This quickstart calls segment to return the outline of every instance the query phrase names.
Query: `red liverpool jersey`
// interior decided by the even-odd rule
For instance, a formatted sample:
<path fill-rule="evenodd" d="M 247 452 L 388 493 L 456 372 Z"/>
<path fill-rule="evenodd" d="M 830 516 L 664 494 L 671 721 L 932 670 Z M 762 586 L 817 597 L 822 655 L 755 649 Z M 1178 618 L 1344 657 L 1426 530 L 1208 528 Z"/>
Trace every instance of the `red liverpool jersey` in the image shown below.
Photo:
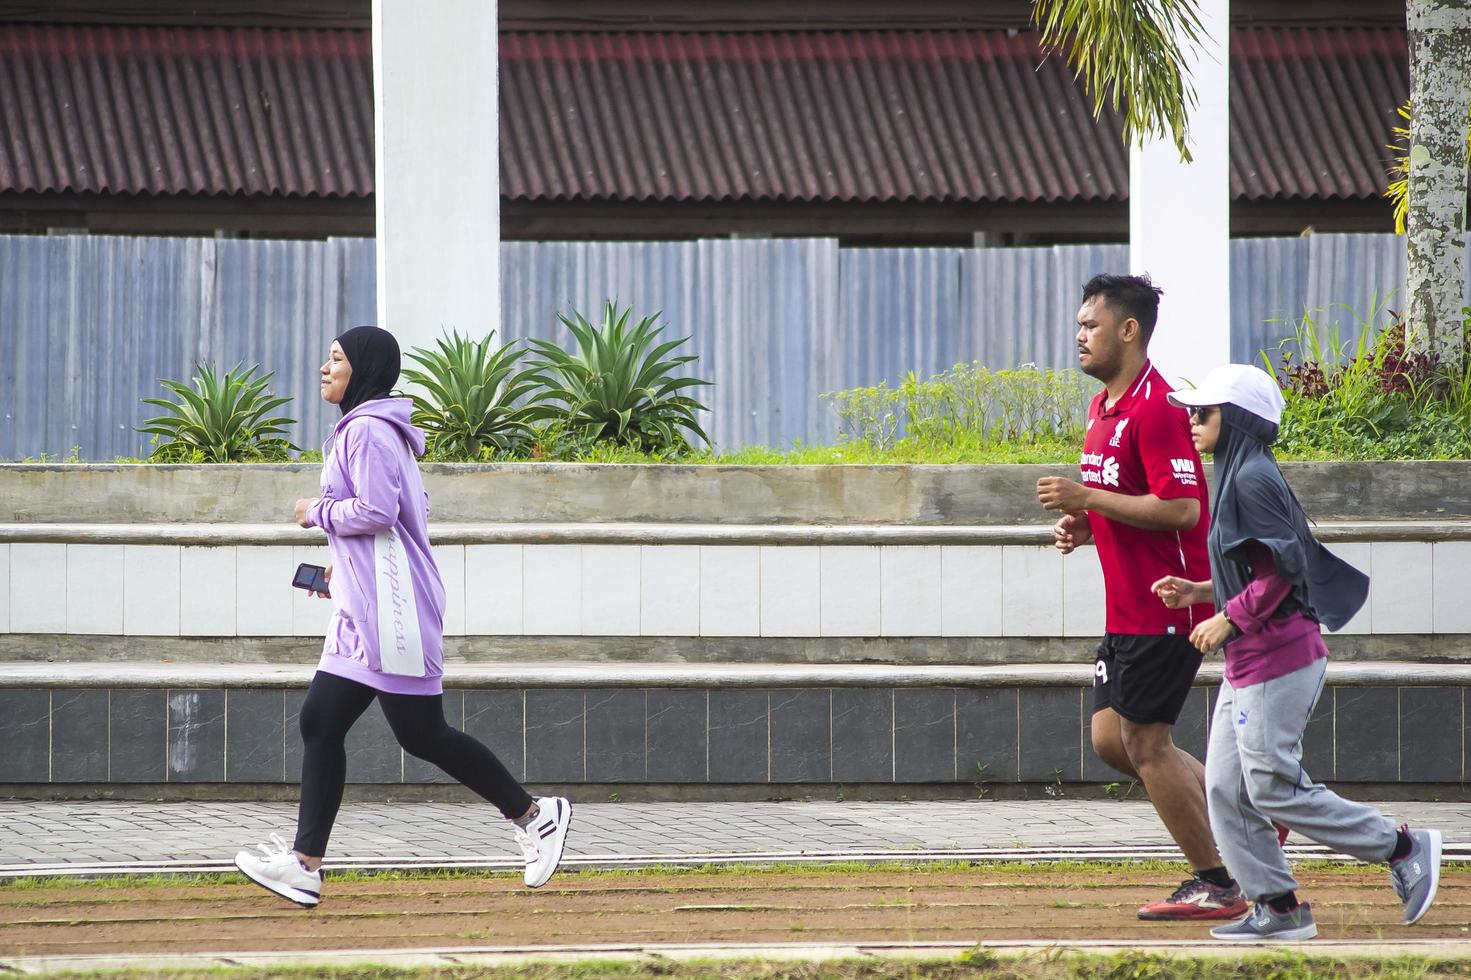
<path fill-rule="evenodd" d="M 1152 494 L 1162 499 L 1195 498 L 1200 502 L 1200 519 L 1193 529 L 1178 532 L 1140 529 L 1090 512 L 1089 522 L 1105 580 L 1106 632 L 1122 634 L 1189 634 L 1193 626 L 1214 613 L 1211 604 L 1170 610 L 1149 589 L 1154 582 L 1170 574 L 1201 582 L 1210 578 L 1207 539 L 1209 523 L 1208 493 L 1199 456 L 1194 447 L 1187 412 L 1168 403 L 1166 396 L 1173 389 L 1148 361 L 1138 377 L 1116 404 L 1106 408 L 1107 391 L 1100 392 L 1090 405 L 1081 465 L 1082 483 L 1091 489 L 1136 496 Z"/>

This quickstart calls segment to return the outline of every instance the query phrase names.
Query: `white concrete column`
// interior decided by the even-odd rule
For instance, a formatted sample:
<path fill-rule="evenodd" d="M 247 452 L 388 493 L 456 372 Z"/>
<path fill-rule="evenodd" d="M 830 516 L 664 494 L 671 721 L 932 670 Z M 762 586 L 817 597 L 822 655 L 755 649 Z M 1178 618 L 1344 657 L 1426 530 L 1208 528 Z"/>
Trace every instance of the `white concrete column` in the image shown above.
<path fill-rule="evenodd" d="M 497 44 L 497 5 L 494 0 L 373 0 L 377 310 L 379 325 L 393 332 L 404 350 L 430 345 L 444 330 L 456 328 L 477 338 L 500 324 Z"/>
<path fill-rule="evenodd" d="M 1133 273 L 1148 273 L 1163 290 L 1159 323 L 1150 346 L 1155 365 L 1174 383 L 1199 382 L 1209 369 L 1230 360 L 1229 160 L 1228 68 L 1229 64 L 1229 0 L 1200 0 L 1201 19 L 1210 41 L 1203 51 L 1188 45 L 1187 56 L 1199 103 L 1189 120 L 1193 163 L 1183 164 L 1173 143 L 1168 137 L 1130 151 L 1130 262 Z"/>

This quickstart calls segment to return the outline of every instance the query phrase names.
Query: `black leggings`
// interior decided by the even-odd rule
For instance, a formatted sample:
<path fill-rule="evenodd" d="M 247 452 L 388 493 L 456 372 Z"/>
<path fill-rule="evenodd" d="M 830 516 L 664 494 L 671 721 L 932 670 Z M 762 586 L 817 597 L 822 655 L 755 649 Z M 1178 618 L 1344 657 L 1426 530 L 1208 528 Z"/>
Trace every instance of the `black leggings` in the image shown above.
<path fill-rule="evenodd" d="M 496 806 L 507 819 L 518 819 L 531 808 L 533 800 L 490 750 L 466 733 L 449 727 L 443 715 L 442 695 L 410 695 L 386 693 L 329 673 L 317 672 L 300 711 L 300 728 L 304 746 L 298 826 L 294 849 L 305 856 L 319 857 L 325 854 L 328 841 L 342 798 L 346 776 L 345 740 L 350 729 L 376 697 L 399 744 L 406 751 L 433 764 Z"/>

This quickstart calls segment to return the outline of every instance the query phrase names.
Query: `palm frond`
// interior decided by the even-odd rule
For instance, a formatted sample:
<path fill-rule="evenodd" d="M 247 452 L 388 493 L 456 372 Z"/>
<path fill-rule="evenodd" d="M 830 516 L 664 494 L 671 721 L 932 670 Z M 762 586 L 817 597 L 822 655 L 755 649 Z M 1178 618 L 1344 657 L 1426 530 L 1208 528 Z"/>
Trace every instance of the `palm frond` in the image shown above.
<path fill-rule="evenodd" d="M 1201 46 L 1208 38 L 1200 17 L 1197 0 L 1034 0 L 1033 19 L 1047 48 L 1063 51 L 1067 63 L 1093 100 L 1096 119 L 1106 103 L 1122 116 L 1123 140 L 1129 144 L 1161 137 L 1171 138 L 1184 161 L 1189 162 L 1189 115 L 1199 101 L 1186 67 L 1185 44 Z"/>

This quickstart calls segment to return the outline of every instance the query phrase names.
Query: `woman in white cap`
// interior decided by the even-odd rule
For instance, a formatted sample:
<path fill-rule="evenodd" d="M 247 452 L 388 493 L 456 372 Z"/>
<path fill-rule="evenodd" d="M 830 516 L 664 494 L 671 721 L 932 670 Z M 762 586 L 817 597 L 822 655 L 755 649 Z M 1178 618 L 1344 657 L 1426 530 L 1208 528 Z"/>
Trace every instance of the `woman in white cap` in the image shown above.
<path fill-rule="evenodd" d="M 1404 924 L 1419 922 L 1436 896 L 1443 844 L 1439 830 L 1399 828 L 1374 808 L 1345 799 L 1309 778 L 1303 769 L 1301 740 L 1308 719 L 1323 689 L 1327 654 L 1320 627 L 1338 630 L 1362 607 L 1368 592 L 1368 577 L 1326 550 L 1310 533 L 1305 513 L 1286 482 L 1269 447 L 1276 441 L 1284 402 L 1276 382 L 1258 367 L 1230 364 L 1210 372 L 1198 389 L 1171 393 L 1169 401 L 1190 410 L 1193 440 L 1199 453 L 1214 453 L 1216 487 L 1209 539 L 1211 582 L 1166 577 L 1152 589 L 1171 608 L 1212 601 L 1220 612 L 1196 626 L 1190 639 L 1203 653 L 1225 647 L 1225 674 L 1215 709 L 1205 764 L 1210 822 L 1225 863 L 1255 907 L 1244 919 L 1211 930 L 1217 939 L 1245 941 L 1302 940 L 1318 934 L 1309 904 L 1296 901 L 1296 881 L 1279 844 L 1274 821 L 1337 851 L 1371 862 L 1389 862 L 1392 884 L 1404 907 Z"/>

